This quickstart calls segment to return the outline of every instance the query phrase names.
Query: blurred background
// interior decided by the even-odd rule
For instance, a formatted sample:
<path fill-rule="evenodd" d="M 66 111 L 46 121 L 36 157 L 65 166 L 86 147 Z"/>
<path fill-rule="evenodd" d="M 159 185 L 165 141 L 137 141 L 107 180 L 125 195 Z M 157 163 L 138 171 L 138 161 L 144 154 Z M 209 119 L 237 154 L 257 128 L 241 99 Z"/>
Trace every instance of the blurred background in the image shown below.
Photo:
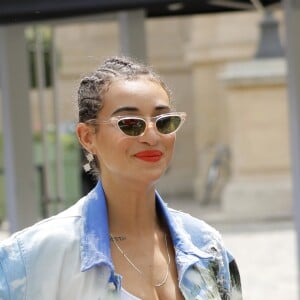
<path fill-rule="evenodd" d="M 83 157 L 74 132 L 77 120 L 76 101 L 77 88 L 81 77 L 93 70 L 107 57 L 122 54 L 131 55 L 147 62 L 160 74 L 172 90 L 174 103 L 178 111 L 186 111 L 188 116 L 185 126 L 177 135 L 176 151 L 170 168 L 157 187 L 169 205 L 205 220 L 221 232 L 226 245 L 236 258 L 240 268 L 245 299 L 253 300 L 268 299 L 297 299 L 297 265 L 296 234 L 293 219 L 293 205 L 288 113 L 286 44 L 284 11 L 280 3 L 266 8 L 258 1 L 220 1 L 223 8 L 216 12 L 179 14 L 185 3 L 173 1 L 168 7 L 171 16 L 161 13 L 147 19 L 142 10 L 83 17 L 56 21 L 53 16 L 47 21 L 21 19 L 20 24 L 3 29 L 10 22 L 3 17 L 0 35 L 12 48 L 2 46 L 1 57 L 9 57 L 9 49 L 18 48 L 18 41 L 11 41 L 12 37 L 22 37 L 26 52 L 24 61 L 2 60 L 2 92 L 1 102 L 2 117 L 0 137 L 0 218 L 2 225 L 2 239 L 11 232 L 33 223 L 37 219 L 48 217 L 73 204 L 93 186 L 94 182 L 82 171 Z M 29 95 L 21 94 L 11 106 L 5 101 L 25 82 Z M 25 183 L 15 178 L 14 171 L 22 173 Z M 27 74 L 18 70 L 22 63 L 26 65 Z M 16 144 L 8 139 L 14 132 L 17 139 Z M 9 81 L 12 86 L 10 91 L 3 90 Z M 12 77 L 6 82 L 5 74 Z M 10 71 L 9 64 L 15 64 Z M 9 184 L 15 179 L 15 186 Z M 27 202 L 26 195 L 32 198 Z"/>

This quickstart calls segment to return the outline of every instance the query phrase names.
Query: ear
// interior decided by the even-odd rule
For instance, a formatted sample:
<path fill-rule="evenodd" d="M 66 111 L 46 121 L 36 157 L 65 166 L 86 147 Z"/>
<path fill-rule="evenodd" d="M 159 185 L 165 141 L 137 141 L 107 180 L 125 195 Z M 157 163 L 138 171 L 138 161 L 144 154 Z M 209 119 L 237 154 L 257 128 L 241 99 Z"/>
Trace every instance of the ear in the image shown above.
<path fill-rule="evenodd" d="M 76 131 L 78 139 L 83 148 L 87 150 L 89 152 L 93 154 L 95 153 L 94 144 L 95 132 L 95 128 L 92 126 L 85 123 L 78 123 L 77 128 L 76 126 Z"/>

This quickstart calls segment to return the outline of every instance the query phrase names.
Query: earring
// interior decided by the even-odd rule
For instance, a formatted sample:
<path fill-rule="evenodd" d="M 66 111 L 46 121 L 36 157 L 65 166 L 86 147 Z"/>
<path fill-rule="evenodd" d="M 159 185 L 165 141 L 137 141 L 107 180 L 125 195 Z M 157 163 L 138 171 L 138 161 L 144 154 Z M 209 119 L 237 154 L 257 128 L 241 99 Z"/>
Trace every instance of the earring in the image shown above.
<path fill-rule="evenodd" d="M 84 168 L 85 172 L 89 172 L 92 168 L 91 163 L 94 159 L 94 158 L 93 154 L 89 153 L 86 156 L 87 161 L 88 161 L 87 163 L 83 165 L 83 170 Z"/>

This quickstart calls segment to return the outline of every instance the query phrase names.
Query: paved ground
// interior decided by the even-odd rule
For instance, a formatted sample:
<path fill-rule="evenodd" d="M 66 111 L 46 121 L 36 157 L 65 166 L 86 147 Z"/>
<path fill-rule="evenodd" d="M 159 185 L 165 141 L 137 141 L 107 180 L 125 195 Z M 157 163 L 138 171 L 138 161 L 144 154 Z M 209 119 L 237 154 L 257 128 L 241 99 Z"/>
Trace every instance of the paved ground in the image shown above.
<path fill-rule="evenodd" d="M 242 228 L 224 231 L 223 237 L 227 246 L 232 252 L 236 258 L 239 265 L 242 280 L 244 296 L 244 300 L 297 300 L 297 270 L 295 232 L 291 223 L 270 223 L 268 224 L 259 224 L 255 226 L 251 225 L 240 227 Z"/>
<path fill-rule="evenodd" d="M 195 203 L 190 201 L 174 201 L 168 203 L 175 208 L 180 209 L 205 220 L 216 228 L 222 233 L 226 246 L 234 255 L 239 265 L 242 280 L 244 300 L 297 300 L 297 294 L 298 292 L 297 281 L 296 236 L 292 220 L 276 220 L 261 222 L 241 222 L 235 223 L 228 220 L 220 213 L 215 210 L 211 210 L 203 209 Z M 7 234 L 4 230 L 0 234 L 0 239 L 4 238 Z"/>
<path fill-rule="evenodd" d="M 196 217 L 203 219 L 220 231 L 227 247 L 237 260 L 241 275 L 244 300 L 298 300 L 297 274 L 296 243 L 296 233 L 292 220 L 277 220 L 242 222 L 233 222 L 229 220 L 221 213 L 214 209 L 204 209 L 195 203 L 190 201 L 172 201 L 168 204 L 173 207 L 187 212 Z"/>

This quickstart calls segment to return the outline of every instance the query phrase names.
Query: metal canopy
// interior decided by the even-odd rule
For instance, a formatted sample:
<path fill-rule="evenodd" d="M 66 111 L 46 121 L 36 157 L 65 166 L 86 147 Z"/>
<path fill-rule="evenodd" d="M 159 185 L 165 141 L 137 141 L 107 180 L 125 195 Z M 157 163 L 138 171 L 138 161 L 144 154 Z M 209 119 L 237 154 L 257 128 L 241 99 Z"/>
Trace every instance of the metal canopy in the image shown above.
<path fill-rule="evenodd" d="M 158 0 L 69 0 L 38 0 L 1 0 L 0 24 L 15 24 L 20 23 L 78 16 L 82 16 L 94 14 L 110 13 L 122 10 L 131 10 L 144 9 L 146 17 L 157 17 L 194 14 L 226 12 L 254 9 L 256 4 L 261 4 L 264 6 L 277 5 L 281 0 L 190 0 L 186 1 Z"/>

